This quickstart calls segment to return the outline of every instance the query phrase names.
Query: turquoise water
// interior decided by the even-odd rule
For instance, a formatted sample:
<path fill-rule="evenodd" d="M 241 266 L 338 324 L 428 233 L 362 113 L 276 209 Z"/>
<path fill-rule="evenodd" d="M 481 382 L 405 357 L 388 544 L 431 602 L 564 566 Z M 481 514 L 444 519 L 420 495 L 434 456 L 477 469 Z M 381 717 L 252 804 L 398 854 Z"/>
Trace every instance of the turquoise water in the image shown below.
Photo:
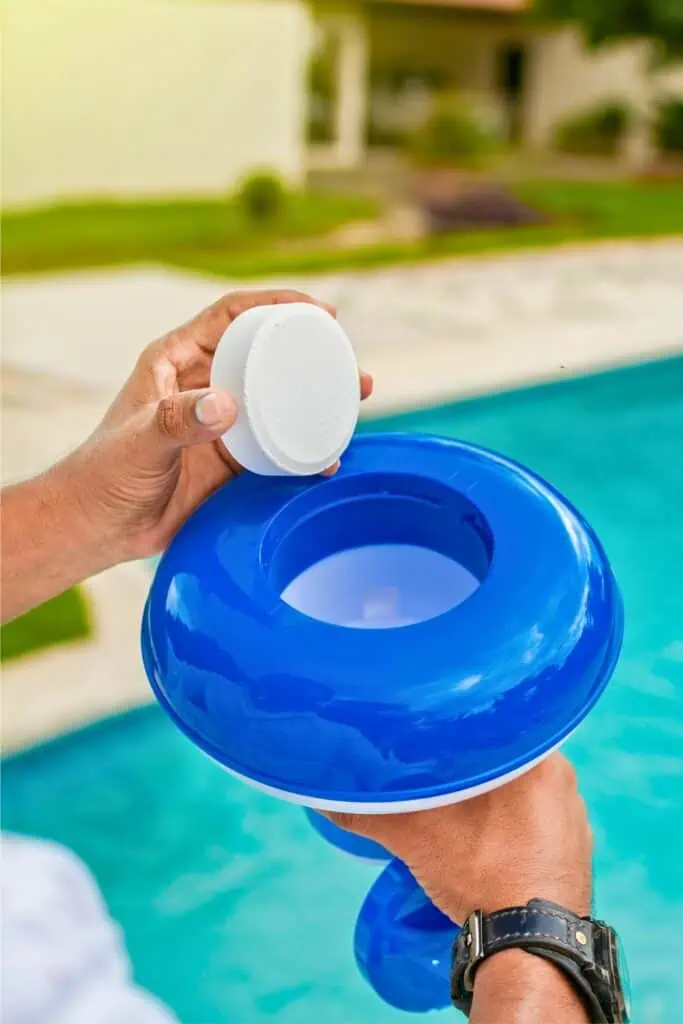
<path fill-rule="evenodd" d="M 408 1018 L 380 1004 L 357 976 L 350 950 L 355 912 L 375 871 L 327 848 L 308 830 L 302 813 L 236 783 L 196 752 L 154 708 L 112 720 L 4 763 L 4 828 L 53 838 L 72 847 L 90 865 L 126 934 L 138 980 L 171 1004 L 185 1024 L 260 1024 L 275 1017 L 284 1024 L 387 1024 Z M 623 588 L 627 613 L 626 646 L 614 682 L 596 711 L 568 746 L 588 803 L 596 835 L 597 911 L 619 927 L 629 951 L 637 1023 L 672 1024 L 683 1016 L 682 928 L 683 912 L 683 358 L 419 413 L 371 425 L 368 429 L 414 429 L 465 438 L 502 451 L 522 461 L 556 484 L 591 520 L 605 544 Z"/>

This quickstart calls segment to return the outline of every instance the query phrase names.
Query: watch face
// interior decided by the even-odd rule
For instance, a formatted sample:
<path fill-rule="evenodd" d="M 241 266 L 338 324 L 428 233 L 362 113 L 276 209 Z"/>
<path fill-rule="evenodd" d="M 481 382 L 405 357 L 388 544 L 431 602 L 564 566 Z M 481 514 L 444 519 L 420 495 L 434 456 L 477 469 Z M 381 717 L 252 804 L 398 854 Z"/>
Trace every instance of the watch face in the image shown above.
<path fill-rule="evenodd" d="M 621 941 L 616 933 L 610 929 L 610 943 L 611 957 L 614 974 L 614 980 L 618 990 L 617 996 L 622 1014 L 622 1020 L 627 1023 L 631 1017 L 631 999 L 630 978 L 624 949 Z"/>

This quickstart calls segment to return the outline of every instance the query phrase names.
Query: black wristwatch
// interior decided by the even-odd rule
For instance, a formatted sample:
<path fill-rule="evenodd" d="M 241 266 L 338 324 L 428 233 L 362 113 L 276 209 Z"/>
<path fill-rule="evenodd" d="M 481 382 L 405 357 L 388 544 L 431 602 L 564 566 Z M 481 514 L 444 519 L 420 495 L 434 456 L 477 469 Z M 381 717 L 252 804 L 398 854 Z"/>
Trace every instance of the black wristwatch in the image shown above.
<path fill-rule="evenodd" d="M 476 973 L 482 962 L 496 953 L 506 949 L 517 948 L 553 962 L 572 982 L 585 1004 L 589 1019 L 594 1024 L 628 1024 L 630 1011 L 627 968 L 616 932 L 604 923 L 589 917 L 579 917 L 568 910 L 548 901 L 533 898 L 526 906 L 501 910 L 488 915 L 476 910 L 469 916 L 454 945 L 451 985 L 451 994 L 454 1005 L 468 1015 L 471 1009 Z"/>

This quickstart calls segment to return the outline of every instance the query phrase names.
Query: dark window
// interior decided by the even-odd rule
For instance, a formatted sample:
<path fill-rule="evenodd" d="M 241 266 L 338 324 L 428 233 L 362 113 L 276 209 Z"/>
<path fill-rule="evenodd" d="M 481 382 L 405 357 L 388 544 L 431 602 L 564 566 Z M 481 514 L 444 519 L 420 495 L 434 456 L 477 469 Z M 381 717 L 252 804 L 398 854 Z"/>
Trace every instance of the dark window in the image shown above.
<path fill-rule="evenodd" d="M 520 98 L 524 90 L 525 82 L 526 58 L 526 51 L 522 45 L 508 45 L 500 49 L 499 56 L 499 88 L 506 98 L 516 99 Z"/>

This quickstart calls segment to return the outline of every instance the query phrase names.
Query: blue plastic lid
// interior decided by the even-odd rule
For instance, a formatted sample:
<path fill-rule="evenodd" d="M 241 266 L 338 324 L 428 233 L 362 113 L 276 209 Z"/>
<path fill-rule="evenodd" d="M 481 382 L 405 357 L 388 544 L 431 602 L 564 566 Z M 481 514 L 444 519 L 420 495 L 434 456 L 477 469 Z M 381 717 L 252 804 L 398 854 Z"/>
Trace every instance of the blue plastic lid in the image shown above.
<path fill-rule="evenodd" d="M 411 435 L 368 435 L 353 441 L 339 473 L 331 479 L 268 479 L 245 474 L 210 498 L 180 531 L 157 568 L 143 621 L 142 646 L 146 670 L 160 703 L 189 738 L 225 768 L 279 796 L 319 808 L 382 812 L 433 806 L 475 794 L 514 777 L 559 744 L 584 718 L 608 682 L 622 639 L 622 607 L 615 580 L 599 542 L 582 517 L 547 484 L 522 467 L 495 454 L 456 441 Z M 368 551 L 371 617 L 357 622 L 349 606 L 336 625 L 328 608 L 303 613 L 281 597 L 304 573 L 339 552 Z M 466 599 L 445 610 L 441 598 L 423 613 L 410 602 L 419 593 L 422 607 L 447 579 L 432 589 L 417 572 L 392 573 L 402 559 L 382 561 L 382 547 L 434 553 L 473 582 Z M 406 608 L 389 608 L 389 624 L 379 621 L 396 595 Z"/>

